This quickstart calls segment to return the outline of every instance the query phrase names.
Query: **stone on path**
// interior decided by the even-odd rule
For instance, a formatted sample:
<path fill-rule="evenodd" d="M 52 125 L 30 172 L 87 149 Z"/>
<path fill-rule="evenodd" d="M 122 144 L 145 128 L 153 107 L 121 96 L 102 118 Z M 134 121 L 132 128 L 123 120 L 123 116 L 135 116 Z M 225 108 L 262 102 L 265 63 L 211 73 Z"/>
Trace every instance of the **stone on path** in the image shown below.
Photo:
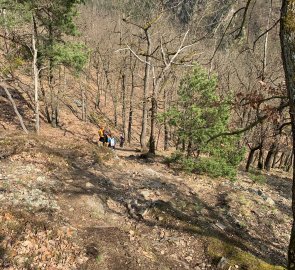
<path fill-rule="evenodd" d="M 88 182 L 86 184 L 86 188 L 91 188 L 95 187 L 92 183 Z"/>

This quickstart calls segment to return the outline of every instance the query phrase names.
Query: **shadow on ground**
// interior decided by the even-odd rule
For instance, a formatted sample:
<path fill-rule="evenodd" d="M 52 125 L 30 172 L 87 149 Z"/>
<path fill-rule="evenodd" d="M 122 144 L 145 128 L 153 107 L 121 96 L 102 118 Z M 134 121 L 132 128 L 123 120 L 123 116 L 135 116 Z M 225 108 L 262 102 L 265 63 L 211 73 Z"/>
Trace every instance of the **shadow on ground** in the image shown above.
<path fill-rule="evenodd" d="M 189 234 L 192 236 L 197 235 L 216 238 L 235 246 L 256 256 L 271 264 L 285 264 L 285 259 L 282 253 L 273 245 L 272 241 L 265 238 L 263 240 L 252 237 L 247 230 L 236 225 L 232 217 L 221 214 L 218 208 L 209 206 L 196 195 L 189 195 L 180 190 L 175 184 L 168 183 L 163 179 L 156 177 L 149 177 L 144 180 L 140 184 L 136 184 L 132 187 L 128 186 L 128 179 L 131 175 L 126 175 L 126 172 L 117 171 L 111 179 L 107 177 L 98 176 L 91 171 L 92 167 L 82 163 L 74 158 L 74 154 L 68 153 L 65 157 L 72 166 L 72 169 L 68 171 L 68 177 L 74 180 L 72 184 L 76 188 L 74 192 L 66 189 L 62 192 L 66 193 L 70 192 L 73 196 L 84 195 L 97 195 L 106 202 L 109 198 L 120 204 L 125 206 L 127 201 L 140 200 L 142 204 L 152 205 L 153 210 L 158 211 L 165 214 L 165 219 L 160 221 L 155 219 L 151 220 L 142 219 L 138 221 L 147 226 L 152 227 L 156 226 L 171 229 Z M 168 202 L 159 200 L 154 202 L 144 199 L 139 190 L 148 186 L 151 191 L 163 191 L 174 195 L 177 200 Z M 193 210 L 190 206 L 188 211 L 186 207 L 193 205 L 198 205 L 207 210 L 205 215 Z M 226 229 L 222 230 L 215 226 L 217 221 L 221 222 L 225 225 Z M 85 181 L 89 182 L 95 187 L 90 190 L 85 187 Z M 223 198 L 220 198 L 220 202 L 223 203 Z"/>
<path fill-rule="evenodd" d="M 235 246 L 256 256 L 271 264 L 285 264 L 284 253 L 274 246 L 272 240 L 267 238 L 261 239 L 252 237 L 247 230 L 236 225 L 232 217 L 221 213 L 219 208 L 210 206 L 199 198 L 197 194 L 189 194 L 183 191 L 187 184 L 182 183 L 181 189 L 178 185 L 166 181 L 165 177 L 149 176 L 137 176 L 133 181 L 131 187 L 129 181 L 132 176 L 125 171 L 114 168 L 107 167 L 96 162 L 99 162 L 89 153 L 82 157 L 76 148 L 47 147 L 43 145 L 42 152 L 61 157 L 66 160 L 69 165 L 65 168 L 63 164 L 55 164 L 55 172 L 59 173 L 53 175 L 62 181 L 65 179 L 72 179 L 71 183 L 63 186 L 62 190 L 57 189 L 56 193 L 74 196 L 89 195 L 97 195 L 107 206 L 107 200 L 111 199 L 125 208 L 128 201 L 140 201 L 141 204 L 149 207 L 151 212 L 160 213 L 166 217 L 162 220 L 154 219 L 137 218 L 129 216 L 130 219 L 152 228 L 156 226 L 160 228 L 170 229 L 187 234 L 193 237 L 197 235 L 216 238 Z M 147 188 L 151 191 L 170 194 L 173 198 L 171 201 L 160 200 L 153 201 L 144 198 L 141 192 L 142 188 Z M 88 227 L 88 238 L 94 231 L 98 234 L 103 228 Z M 227 229 L 223 230 L 216 226 L 216 222 L 222 222 Z M 220 206 L 224 205 L 224 199 L 221 195 L 219 199 Z M 85 183 L 89 182 L 94 186 L 91 188 L 86 188 Z M 97 149 L 98 152 L 106 150 L 93 145 L 92 147 Z M 200 213 L 199 209 L 196 208 L 206 209 L 205 213 Z M 113 173 L 111 177 L 107 176 L 110 171 Z M 140 159 L 139 163 L 145 163 L 146 161 Z"/>

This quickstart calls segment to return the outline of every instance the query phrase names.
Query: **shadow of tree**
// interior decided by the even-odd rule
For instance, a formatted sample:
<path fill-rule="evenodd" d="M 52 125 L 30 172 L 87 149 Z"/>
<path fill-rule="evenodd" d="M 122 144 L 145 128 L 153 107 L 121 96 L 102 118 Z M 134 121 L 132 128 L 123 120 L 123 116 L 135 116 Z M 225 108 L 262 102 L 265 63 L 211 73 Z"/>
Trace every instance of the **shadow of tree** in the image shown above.
<path fill-rule="evenodd" d="M 280 177 L 279 177 L 276 175 L 270 174 L 272 175 L 267 176 L 267 182 L 266 184 L 279 193 L 280 193 L 280 195 L 287 199 L 291 199 L 292 197 L 292 179 L 285 177 L 286 178 Z"/>
<path fill-rule="evenodd" d="M 216 238 L 250 253 L 272 264 L 285 264 L 284 253 L 274 246 L 270 238 L 254 238 L 247 230 L 236 225 L 234 219 L 229 215 L 220 212 L 219 208 L 210 206 L 196 195 L 189 194 L 183 190 L 189 188 L 184 182 L 181 187 L 172 183 L 168 183 L 164 178 L 151 176 L 144 176 L 144 180 L 140 181 L 134 181 L 132 187 L 128 183 L 128 179 L 131 175 L 126 175 L 126 172 L 111 168 L 114 172 L 111 178 L 103 173 L 111 169 L 101 165 L 100 169 L 95 169 L 92 163 L 81 160 L 74 150 L 62 151 L 59 149 L 50 148 L 44 150 L 63 156 L 71 166 L 66 170 L 60 168 L 59 174 L 67 177 L 73 180 L 70 187 L 66 187 L 60 192 L 69 193 L 73 196 L 88 195 L 98 195 L 104 202 L 106 206 L 106 200 L 111 199 L 124 206 L 128 200 L 139 200 L 143 203 L 150 206 L 154 210 L 156 209 L 163 213 L 167 218 L 163 221 L 155 219 L 143 219 L 139 222 L 149 227 L 157 226 L 161 228 L 166 228 L 190 234 L 191 236 L 198 235 Z M 173 199 L 170 201 L 163 201 L 159 200 L 153 201 L 144 198 L 140 191 L 144 188 L 148 188 L 152 191 L 164 191 L 170 194 Z M 205 215 L 191 209 L 187 210 L 185 206 L 196 204 L 207 210 Z M 215 222 L 222 222 L 225 227 L 224 231 L 217 226 Z M 86 181 L 91 183 L 95 187 L 90 189 L 85 187 Z M 75 189 L 70 189 L 75 186 Z"/>

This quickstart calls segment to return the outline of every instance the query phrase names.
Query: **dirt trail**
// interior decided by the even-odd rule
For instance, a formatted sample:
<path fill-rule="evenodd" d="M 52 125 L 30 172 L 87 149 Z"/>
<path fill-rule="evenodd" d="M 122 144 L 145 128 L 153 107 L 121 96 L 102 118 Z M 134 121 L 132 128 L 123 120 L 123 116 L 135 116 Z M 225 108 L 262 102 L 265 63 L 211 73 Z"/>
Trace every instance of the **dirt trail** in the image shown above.
<path fill-rule="evenodd" d="M 177 213 L 167 216 L 165 211 L 174 211 L 170 201 L 181 192 L 171 180 L 171 174 L 164 174 L 155 168 L 154 165 L 138 162 L 133 151 L 124 151 L 116 150 L 117 157 L 107 162 L 105 166 L 91 167 L 86 170 L 77 170 L 67 182 L 62 194 L 59 194 L 58 202 L 64 210 L 63 214 L 69 219 L 71 224 L 80 231 L 86 244 L 86 250 L 89 249 L 90 259 L 84 267 L 88 269 L 199 269 L 214 269 L 205 255 L 205 246 L 201 238 L 194 238 L 184 222 L 178 220 Z M 182 196 L 190 196 L 188 189 Z"/>
<path fill-rule="evenodd" d="M 215 269 L 216 262 L 209 251 L 211 242 L 219 240 L 250 252 L 270 263 L 277 264 L 285 264 L 285 248 L 288 242 L 288 234 L 291 223 L 289 210 L 290 200 L 290 180 L 269 176 L 266 184 L 262 186 L 250 180 L 247 175 L 240 174 L 237 184 L 225 179 L 213 180 L 204 176 L 190 176 L 172 170 L 162 163 L 162 158 L 148 159 L 140 159 L 138 153 L 130 149 L 116 150 L 115 154 L 102 162 L 97 162 L 85 154 L 77 153 L 77 148 L 41 147 L 51 152 L 46 161 L 35 153 L 32 157 L 27 153 L 11 157 L 0 162 L 0 196 L 1 206 L 0 217 L 6 227 L 1 229 L 0 265 L 5 269 L 35 269 L 34 261 L 43 260 L 44 264 L 37 269 L 101 269 L 105 270 L 192 269 Z M 22 231 L 28 230 L 29 238 L 21 233 L 17 240 L 9 244 L 6 234 L 13 220 L 22 220 L 18 225 Z M 12 256 L 7 250 L 22 247 L 17 263 L 8 259 Z M 103 156 L 104 149 L 96 146 L 90 146 Z M 45 245 L 49 256 L 44 258 L 44 251 L 39 249 Z M 54 169 L 48 170 L 53 159 L 57 159 Z M 27 213 L 17 217 L 15 208 Z M 34 257 L 29 260 L 23 258 L 35 253 Z M 60 264 L 59 257 L 64 253 L 65 258 Z M 53 258 L 52 263 L 48 264 L 48 258 Z M 34 245 L 42 240 L 38 247 Z"/>

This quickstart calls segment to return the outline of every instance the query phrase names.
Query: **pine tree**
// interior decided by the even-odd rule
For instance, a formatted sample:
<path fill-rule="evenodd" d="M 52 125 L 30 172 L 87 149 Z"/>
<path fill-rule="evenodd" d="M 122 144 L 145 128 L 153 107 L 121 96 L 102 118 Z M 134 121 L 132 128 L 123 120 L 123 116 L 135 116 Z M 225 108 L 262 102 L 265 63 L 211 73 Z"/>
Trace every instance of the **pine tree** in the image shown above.
<path fill-rule="evenodd" d="M 47 0 L 37 1 L 33 0 L 15 1 L 0 0 L 0 5 L 6 7 L 7 15 L 5 22 L 1 17 L 0 24 L 14 34 L 4 38 L 12 43 L 12 46 L 19 45 L 18 53 L 14 51 L 13 58 L 17 53 L 21 59 L 34 61 L 35 65 L 34 74 L 40 78 L 34 80 L 35 84 L 39 80 L 43 80 L 48 83 L 49 93 L 43 93 L 43 98 L 49 100 L 45 102 L 45 113 L 48 121 L 54 126 L 58 126 L 58 107 L 59 91 L 54 91 L 54 73 L 57 67 L 61 65 L 74 69 L 75 72 L 80 72 L 83 68 L 87 61 L 88 51 L 84 45 L 79 43 L 69 42 L 67 37 L 77 35 L 77 30 L 74 20 L 77 14 L 77 6 L 84 2 L 81 0 L 55 0 L 51 1 Z M 35 106 L 37 107 L 38 100 L 36 92 L 38 90 L 35 86 Z M 33 44 L 30 39 L 34 39 Z M 11 57 L 8 52 L 7 57 Z"/>
<path fill-rule="evenodd" d="M 191 74 L 188 74 L 182 81 L 178 92 L 179 100 L 176 106 L 168 111 L 165 117 L 169 120 L 169 124 L 176 128 L 178 140 L 182 145 L 182 150 L 186 152 L 186 157 L 182 159 L 183 164 L 185 168 L 191 171 L 205 172 L 215 176 L 226 175 L 234 179 L 236 168 L 243 156 L 243 149 L 238 149 L 238 137 L 224 137 L 211 140 L 215 135 L 225 132 L 228 128 L 230 109 L 228 105 L 228 100 L 222 100 L 217 94 L 217 78 L 213 75 L 210 79 L 207 72 L 199 66 L 196 66 Z M 204 155 L 208 158 L 200 158 L 200 154 Z"/>

